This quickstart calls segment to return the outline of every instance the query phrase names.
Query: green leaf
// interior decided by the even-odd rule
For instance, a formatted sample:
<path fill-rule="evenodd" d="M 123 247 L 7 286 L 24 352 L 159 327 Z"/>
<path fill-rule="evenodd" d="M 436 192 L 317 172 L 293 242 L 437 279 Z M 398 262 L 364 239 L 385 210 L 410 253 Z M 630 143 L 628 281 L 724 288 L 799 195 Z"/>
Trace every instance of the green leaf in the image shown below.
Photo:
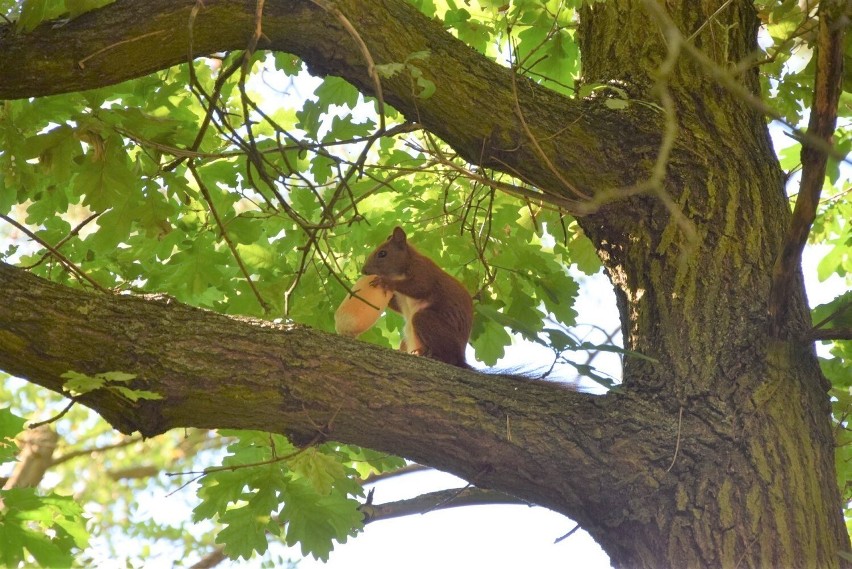
<path fill-rule="evenodd" d="M 333 490 L 335 485 L 347 479 L 347 472 L 343 464 L 333 457 L 318 451 L 316 448 L 308 448 L 298 454 L 288 461 L 288 465 L 293 471 L 307 480 L 319 495 L 329 495 Z"/>
<path fill-rule="evenodd" d="M 30 31 L 44 21 L 56 18 L 62 14 L 65 8 L 64 0 L 23 0 L 22 4 L 20 17 L 17 21 L 17 26 L 20 31 L 25 32 Z"/>
<path fill-rule="evenodd" d="M 14 439 L 24 430 L 25 419 L 19 417 L 10 411 L 8 407 L 0 408 L 0 463 L 8 462 L 14 460 L 18 452 L 18 447 Z"/>
<path fill-rule="evenodd" d="M 314 92 L 318 99 L 322 101 L 326 106 L 333 104 L 345 106 L 351 109 L 355 107 L 358 101 L 360 94 L 358 90 L 348 82 L 339 77 L 330 76 L 325 78 L 318 88 Z"/>
<path fill-rule="evenodd" d="M 118 206 L 131 206 L 137 203 L 139 194 L 134 191 L 138 184 L 138 178 L 132 173 L 126 151 L 120 138 L 115 134 L 97 142 L 97 149 L 92 152 L 89 159 L 84 162 L 74 180 L 73 187 L 74 194 L 83 197 L 83 204 L 98 212 Z"/>
<path fill-rule="evenodd" d="M 0 490 L 0 498 L 4 505 L 3 515 L 0 515 L 0 542 L 3 546 L 0 550 L 0 558 L 5 566 L 14 567 L 26 559 L 25 551 L 32 555 L 41 566 L 50 567 L 65 567 L 70 566 L 74 557 L 72 551 L 86 546 L 88 542 L 88 533 L 86 529 L 81 507 L 70 498 L 50 493 L 43 497 L 37 495 L 35 489 L 27 488 Z"/>
<path fill-rule="evenodd" d="M 578 233 L 569 243 L 567 247 L 557 244 L 555 248 L 555 252 L 560 253 L 564 252 L 570 262 L 576 265 L 579 270 L 587 275 L 592 275 L 597 273 L 601 268 L 601 261 L 593 244 L 585 235 Z"/>
<path fill-rule="evenodd" d="M 839 296 L 830 302 L 815 307 L 812 311 L 812 321 L 815 326 L 821 324 L 823 328 L 845 328 L 852 329 L 852 290 Z"/>
<path fill-rule="evenodd" d="M 299 543 L 303 555 L 310 555 L 326 562 L 335 542 L 344 543 L 359 530 L 363 527 L 363 517 L 358 509 L 359 505 L 357 501 L 334 494 L 322 496 L 313 491 L 305 480 L 298 480 L 288 487 L 283 508 L 280 515 L 281 520 L 287 522 L 286 539 L 287 544 L 293 546 Z"/>
<path fill-rule="evenodd" d="M 102 378 L 107 382 L 120 382 L 125 383 L 130 381 L 135 378 L 136 378 L 136 374 L 131 374 L 123 372 L 117 371 L 113 371 L 111 372 L 106 372 L 97 374 L 97 377 Z"/>
<path fill-rule="evenodd" d="M 69 371 L 59 375 L 66 380 L 63 385 L 64 390 L 71 393 L 76 396 L 82 395 L 103 387 L 107 380 L 99 375 L 91 376 L 73 371 Z"/>
<path fill-rule="evenodd" d="M 486 317 L 501 325 L 521 334 L 525 337 L 529 339 L 536 337 L 538 330 L 530 326 L 526 323 L 520 320 L 498 310 L 494 306 L 482 304 L 477 307 L 477 313 Z"/>
<path fill-rule="evenodd" d="M 99 373 L 92 376 L 72 371 L 63 373 L 60 377 L 67 379 L 63 388 L 74 396 L 78 396 L 102 388 L 110 389 L 133 402 L 140 400 L 155 400 L 162 399 L 161 395 L 150 391 L 133 389 L 120 385 L 109 385 L 113 383 L 126 383 L 134 379 L 136 375 L 118 371 Z"/>
<path fill-rule="evenodd" d="M 613 99 L 612 98 L 604 100 L 604 105 L 608 108 L 615 110 L 621 110 L 625 109 L 629 107 L 629 100 L 623 99 Z"/>
<path fill-rule="evenodd" d="M 216 542 L 224 545 L 224 553 L 233 559 L 242 558 L 248 560 L 256 552 L 262 555 L 268 548 L 266 533 L 276 527 L 269 512 L 266 508 L 258 509 L 250 502 L 244 506 L 227 510 L 220 518 L 220 522 L 226 526 L 217 535 Z"/>
<path fill-rule="evenodd" d="M 406 465 L 405 459 L 385 453 L 351 445 L 344 445 L 338 448 L 347 458 L 349 466 L 356 470 L 360 479 L 365 479 L 371 474 L 386 472 L 396 470 Z"/>
<path fill-rule="evenodd" d="M 137 402 L 139 400 L 159 400 L 163 399 L 163 396 L 155 392 L 143 390 L 136 390 L 120 386 L 110 386 L 111 389 L 133 402 Z"/>

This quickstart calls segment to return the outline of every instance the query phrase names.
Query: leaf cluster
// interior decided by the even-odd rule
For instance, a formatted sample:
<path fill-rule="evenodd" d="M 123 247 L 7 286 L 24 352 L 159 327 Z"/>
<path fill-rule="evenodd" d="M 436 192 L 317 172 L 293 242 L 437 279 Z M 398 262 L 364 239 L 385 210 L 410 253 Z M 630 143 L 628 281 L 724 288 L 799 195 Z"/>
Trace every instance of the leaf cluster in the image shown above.
<path fill-rule="evenodd" d="M 34 488 L 4 488 L 0 492 L 0 543 L 4 544 L 0 551 L 0 562 L 5 567 L 13 567 L 33 561 L 44 567 L 59 567 L 71 565 L 75 552 L 87 546 L 89 538 L 82 507 L 70 496 L 65 496 L 52 492 L 39 492 Z M 25 421 L 4 407 L 0 409 L 0 464 L 15 460 L 17 448 L 13 440 L 22 432 Z"/>
<path fill-rule="evenodd" d="M 220 467 L 209 469 L 202 479 L 198 492 L 201 502 L 193 511 L 194 520 L 215 519 L 224 526 L 216 538 L 217 543 L 223 544 L 225 553 L 234 558 L 249 558 L 255 553 L 263 554 L 268 548 L 268 536 L 277 536 L 290 546 L 299 544 L 303 555 L 310 555 L 326 561 L 335 541 L 343 544 L 363 527 L 363 519 L 356 497 L 363 495 L 353 464 L 357 459 L 362 468 L 390 468 L 402 466 L 401 461 L 361 450 L 332 445 L 325 445 L 298 450 L 282 436 L 243 431 L 239 432 L 221 432 L 223 436 L 238 436 L 238 440 L 230 445 Z"/>

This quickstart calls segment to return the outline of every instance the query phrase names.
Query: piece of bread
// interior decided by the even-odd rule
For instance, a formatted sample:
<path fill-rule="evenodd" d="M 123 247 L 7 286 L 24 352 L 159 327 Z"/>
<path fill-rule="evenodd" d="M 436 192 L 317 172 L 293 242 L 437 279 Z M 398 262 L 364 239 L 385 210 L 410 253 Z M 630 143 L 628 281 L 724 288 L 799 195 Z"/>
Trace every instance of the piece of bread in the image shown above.
<path fill-rule="evenodd" d="M 371 327 L 378 319 L 389 303 L 394 292 L 370 284 L 376 277 L 372 275 L 363 275 L 352 288 L 353 294 L 347 296 L 341 303 L 335 313 L 335 328 L 338 334 L 353 337 L 357 337 Z"/>

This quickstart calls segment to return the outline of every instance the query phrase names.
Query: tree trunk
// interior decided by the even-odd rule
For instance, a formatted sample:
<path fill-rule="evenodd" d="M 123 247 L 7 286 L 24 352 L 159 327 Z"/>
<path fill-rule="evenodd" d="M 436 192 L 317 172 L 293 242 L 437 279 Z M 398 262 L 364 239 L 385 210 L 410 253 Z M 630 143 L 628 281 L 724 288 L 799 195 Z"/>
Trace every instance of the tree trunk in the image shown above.
<path fill-rule="evenodd" d="M 681 422 L 679 449 L 667 471 L 672 483 L 634 494 L 617 520 L 611 520 L 606 534 L 596 536 L 616 566 L 631 567 L 794 567 L 835 566 L 849 539 L 837 506 L 840 501 L 834 477 L 834 453 L 827 388 L 806 333 L 812 328 L 802 281 L 788 302 L 789 317 L 781 337 L 773 337 L 767 306 L 774 260 L 779 253 L 790 218 L 782 174 L 770 144 L 764 116 L 710 81 L 705 71 L 681 55 L 670 74 L 654 81 L 654 70 L 669 53 L 667 29 L 656 24 L 642 2 L 610 2 L 589 5 L 584 11 L 581 29 L 586 79 L 621 80 L 634 97 L 658 100 L 661 93 L 671 96 L 678 136 L 668 162 L 664 188 L 695 229 L 694 239 L 661 200 L 646 196 L 621 201 L 580 222 L 597 245 L 618 295 L 626 347 L 657 359 L 656 363 L 627 358 L 624 373 L 624 387 L 658 403 Z M 713 29 L 697 33 L 694 43 L 721 66 L 733 66 L 756 50 L 757 17 L 748 2 L 734 2 L 713 19 L 718 4 L 691 2 L 668 14 L 685 37 L 708 21 Z M 750 69 L 741 79 L 748 88 L 757 91 L 757 69 Z"/>

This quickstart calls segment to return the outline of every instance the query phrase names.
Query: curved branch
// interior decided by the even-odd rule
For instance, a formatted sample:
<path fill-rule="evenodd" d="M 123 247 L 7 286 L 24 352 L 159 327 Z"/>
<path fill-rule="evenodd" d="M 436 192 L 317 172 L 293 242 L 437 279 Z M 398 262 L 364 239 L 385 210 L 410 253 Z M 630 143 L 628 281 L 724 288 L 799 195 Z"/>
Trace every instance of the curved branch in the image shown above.
<path fill-rule="evenodd" d="M 521 77 L 517 77 L 517 103 L 526 124 L 518 119 L 512 85 L 512 71 L 476 53 L 404 0 L 337 0 L 334 15 L 310 0 L 269 0 L 264 4 L 263 39 L 258 47 L 291 53 L 303 58 L 315 75 L 339 75 L 367 94 L 377 95 L 375 77 L 348 29 L 339 22 L 338 12 L 355 31 L 376 65 L 406 61 L 412 53 L 428 51 L 429 57 L 417 60 L 417 67 L 437 88 L 429 99 L 419 98 L 405 72 L 381 79 L 382 97 L 412 121 L 420 123 L 454 147 L 469 162 L 511 173 L 557 197 L 577 199 L 562 180 L 584 193 L 621 185 L 624 179 L 641 179 L 647 172 L 635 171 L 641 160 L 613 160 L 612 156 L 629 156 L 648 151 L 645 145 L 660 140 L 660 119 L 649 110 L 621 113 L 606 108 L 601 101 L 577 101 L 562 96 Z M 196 0 L 119 0 L 58 27 L 47 23 L 26 34 L 15 33 L 11 25 L 0 26 L 0 99 L 40 96 L 94 88 L 142 76 L 186 61 L 190 40 L 194 56 L 249 47 L 256 29 L 255 0 L 207 0 L 195 14 Z M 543 167 L 540 154 L 545 153 L 553 167 Z M 187 23 L 193 17 L 192 38 Z M 540 149 L 529 141 L 539 140 Z"/>

